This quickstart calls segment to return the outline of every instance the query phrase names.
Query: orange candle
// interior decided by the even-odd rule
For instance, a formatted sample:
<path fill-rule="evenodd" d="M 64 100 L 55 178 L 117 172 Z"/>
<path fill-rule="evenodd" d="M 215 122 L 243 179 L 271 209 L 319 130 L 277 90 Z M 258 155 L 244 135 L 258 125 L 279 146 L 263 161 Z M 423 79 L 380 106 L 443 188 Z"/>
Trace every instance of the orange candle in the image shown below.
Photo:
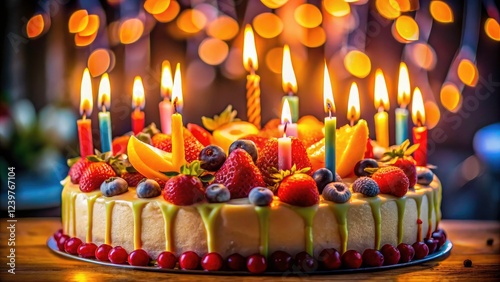
<path fill-rule="evenodd" d="M 83 117 L 77 121 L 78 133 L 79 138 L 80 152 L 82 158 L 89 155 L 93 155 L 93 142 L 92 135 L 91 120 L 85 118 L 91 114 L 93 106 L 92 101 L 93 100 L 92 93 L 92 88 L 90 75 L 89 70 L 85 68 L 82 79 L 80 101 L 80 113 Z"/>
<path fill-rule="evenodd" d="M 132 106 L 134 110 L 131 115 L 132 123 L 132 129 L 134 134 L 138 134 L 143 130 L 145 123 L 145 114 L 141 110 L 145 105 L 145 100 L 144 89 L 141 77 L 137 75 L 134 80 L 133 88 L 132 101 Z"/>

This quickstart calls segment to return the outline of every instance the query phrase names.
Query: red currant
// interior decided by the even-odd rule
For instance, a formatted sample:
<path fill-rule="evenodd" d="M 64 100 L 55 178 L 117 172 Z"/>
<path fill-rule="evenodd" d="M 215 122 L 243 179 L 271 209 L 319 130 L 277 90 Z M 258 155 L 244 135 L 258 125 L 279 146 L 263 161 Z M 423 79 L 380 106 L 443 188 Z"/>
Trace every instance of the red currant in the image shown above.
<path fill-rule="evenodd" d="M 300 268 L 300 270 L 304 272 L 308 272 L 315 271 L 318 267 L 318 262 L 310 255 L 307 252 L 303 251 L 304 252 L 299 252 L 295 257 L 295 261 L 296 265 Z"/>
<path fill-rule="evenodd" d="M 187 251 L 182 254 L 181 255 L 179 259 L 179 265 L 181 269 L 186 270 L 194 270 L 198 268 L 199 266 L 200 261 L 200 257 L 195 252 L 191 251 Z"/>
<path fill-rule="evenodd" d="M 429 254 L 429 249 L 427 245 L 423 242 L 417 242 L 412 245 L 415 251 L 415 259 L 421 259 L 425 257 Z"/>
<path fill-rule="evenodd" d="M 82 243 L 82 242 L 79 238 L 75 237 L 74 237 L 67 240 L 64 245 L 64 248 L 66 252 L 73 255 L 77 255 L 78 253 L 78 248 Z"/>
<path fill-rule="evenodd" d="M 347 250 L 341 257 L 342 265 L 346 268 L 356 269 L 362 266 L 362 257 L 360 253 L 354 250 Z"/>
<path fill-rule="evenodd" d="M 242 271 L 246 269 L 246 259 L 241 255 L 237 253 L 234 253 L 227 258 L 227 266 L 228 266 L 230 270 L 238 271 Z"/>
<path fill-rule="evenodd" d="M 102 244 L 96 249 L 95 254 L 96 259 L 100 261 L 109 261 L 108 255 L 112 248 L 110 245 L 106 244 Z"/>
<path fill-rule="evenodd" d="M 342 264 L 340 256 L 340 254 L 336 249 L 332 248 L 327 248 L 322 251 L 319 255 L 319 263 L 323 269 L 331 270 L 338 269 L 340 268 Z"/>
<path fill-rule="evenodd" d="M 380 250 L 380 251 L 384 257 L 384 265 L 393 265 L 398 263 L 401 257 L 400 252 L 397 248 L 389 244 L 385 244 Z"/>
<path fill-rule="evenodd" d="M 212 252 L 203 256 L 201 260 L 201 265 L 204 270 L 209 271 L 216 271 L 221 269 L 223 265 L 223 259 L 221 255 L 217 253 L 213 252 Z"/>
<path fill-rule="evenodd" d="M 128 257 L 128 255 L 126 251 L 123 247 L 119 246 L 116 246 L 109 251 L 108 257 L 109 261 L 115 264 L 122 264 L 126 262 Z"/>
<path fill-rule="evenodd" d="M 362 258 L 364 265 L 370 267 L 378 267 L 383 265 L 384 261 L 384 257 L 380 251 L 373 249 L 366 249 L 363 253 Z"/>
<path fill-rule="evenodd" d="M 77 252 L 80 257 L 87 258 L 95 258 L 95 254 L 97 247 L 94 243 L 82 243 L 78 248 Z"/>
<path fill-rule="evenodd" d="M 71 238 L 67 235 L 63 235 L 65 234 L 61 235 L 57 242 L 57 246 L 60 252 L 61 251 L 65 251 L 65 242 Z"/>
<path fill-rule="evenodd" d="M 249 256 L 246 263 L 248 271 L 249 271 L 256 274 L 261 273 L 265 271 L 267 267 L 267 265 L 265 257 L 259 254 L 256 254 Z"/>
<path fill-rule="evenodd" d="M 160 254 L 157 259 L 157 261 L 158 267 L 162 268 L 171 269 L 175 268 L 176 262 L 177 264 L 177 259 L 175 255 L 171 252 L 168 252 L 167 251 L 160 253 Z"/>
<path fill-rule="evenodd" d="M 128 262 L 130 265 L 137 266 L 146 266 L 149 264 L 150 258 L 146 251 L 145 251 L 142 249 L 138 249 L 133 251 L 128 255 Z"/>
<path fill-rule="evenodd" d="M 415 250 L 414 249 L 411 245 L 403 243 L 400 243 L 397 247 L 400 253 L 400 258 L 399 263 L 404 263 L 408 262 L 412 260 L 415 254 Z"/>
<path fill-rule="evenodd" d="M 276 271 L 283 272 L 290 270 L 292 266 L 293 260 L 292 256 L 286 252 L 282 251 L 274 251 L 276 252 L 272 253 L 269 260 L 270 268 Z"/>
<path fill-rule="evenodd" d="M 426 238 L 425 237 L 424 242 L 427 246 L 429 250 L 429 254 L 430 254 L 434 253 L 437 249 L 438 248 L 439 240 L 432 238 Z"/>
<path fill-rule="evenodd" d="M 59 229 L 58 231 L 54 233 L 53 238 L 55 239 L 56 243 L 60 237 L 64 234 L 62 229 Z"/>
<path fill-rule="evenodd" d="M 432 233 L 432 237 L 437 240 L 438 240 L 437 249 L 439 249 L 446 241 L 446 236 L 443 230 L 441 229 L 438 230 Z"/>

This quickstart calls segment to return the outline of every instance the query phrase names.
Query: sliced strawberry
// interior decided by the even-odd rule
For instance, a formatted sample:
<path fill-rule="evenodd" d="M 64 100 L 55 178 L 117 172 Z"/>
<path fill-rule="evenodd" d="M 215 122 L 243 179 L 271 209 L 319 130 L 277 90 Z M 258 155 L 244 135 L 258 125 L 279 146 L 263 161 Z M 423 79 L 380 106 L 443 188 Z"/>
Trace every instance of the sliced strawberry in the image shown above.
<path fill-rule="evenodd" d="M 181 205 L 179 206 L 190 205 L 199 202 L 205 199 L 203 187 L 202 183 L 198 177 L 185 175 L 180 174 L 171 178 L 167 181 L 163 190 L 163 196 L 165 200 L 175 205 Z"/>
<path fill-rule="evenodd" d="M 204 147 L 194 136 L 190 135 L 185 135 L 184 137 L 185 157 L 187 162 L 191 162 L 195 160 L 198 160 L 200 152 Z M 156 147 L 164 151 L 168 152 L 172 152 L 172 143 L 171 138 L 168 138 L 156 144 Z"/>
<path fill-rule="evenodd" d="M 202 127 L 196 124 L 188 123 L 187 128 L 193 135 L 203 146 L 207 146 L 211 144 L 212 136 L 209 132 Z"/>
<path fill-rule="evenodd" d="M 417 182 L 417 174 L 415 162 L 413 159 L 409 158 L 403 159 L 399 158 L 393 165 L 402 169 L 408 178 L 409 180 L 409 187 L 414 187 Z"/>
<path fill-rule="evenodd" d="M 308 175 L 299 173 L 297 174 L 293 174 L 283 179 L 279 186 L 278 191 L 278 196 L 281 201 L 295 206 L 301 206 L 305 207 L 314 205 L 318 203 L 319 199 L 319 194 L 318 189 L 316 183 L 312 177 Z"/>
<path fill-rule="evenodd" d="M 71 182 L 75 184 L 78 184 L 83 173 L 88 167 L 91 163 L 87 158 L 80 158 L 70 169 L 68 174 L 69 174 Z"/>
<path fill-rule="evenodd" d="M 128 172 L 124 172 L 121 177 L 126 181 L 129 187 L 137 187 L 138 183 L 146 177 L 137 172 L 131 172 L 133 173 Z"/>
<path fill-rule="evenodd" d="M 108 164 L 104 162 L 94 162 L 96 163 L 91 163 L 88 167 L 84 172 L 80 179 L 80 190 L 84 192 L 90 192 L 99 189 L 102 183 L 106 180 L 111 177 L 116 176 L 116 174 L 112 167 Z"/>
<path fill-rule="evenodd" d="M 112 144 L 112 149 L 113 155 L 124 154 L 127 152 L 127 147 L 130 136 L 121 136 L 113 139 Z"/>

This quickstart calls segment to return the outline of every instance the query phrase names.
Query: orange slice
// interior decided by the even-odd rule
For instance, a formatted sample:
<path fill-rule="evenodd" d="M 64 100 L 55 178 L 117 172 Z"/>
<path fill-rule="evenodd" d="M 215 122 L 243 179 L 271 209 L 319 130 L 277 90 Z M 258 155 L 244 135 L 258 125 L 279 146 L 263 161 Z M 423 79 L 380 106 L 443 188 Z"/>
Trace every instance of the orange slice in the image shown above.
<path fill-rule="evenodd" d="M 151 178 L 159 178 L 167 181 L 169 178 L 161 172 L 172 171 L 174 170 L 171 160 L 172 158 L 172 154 L 161 150 L 154 147 L 141 141 L 134 136 L 132 136 L 128 142 L 127 151 L 130 163 L 140 173 L 146 177 Z"/>

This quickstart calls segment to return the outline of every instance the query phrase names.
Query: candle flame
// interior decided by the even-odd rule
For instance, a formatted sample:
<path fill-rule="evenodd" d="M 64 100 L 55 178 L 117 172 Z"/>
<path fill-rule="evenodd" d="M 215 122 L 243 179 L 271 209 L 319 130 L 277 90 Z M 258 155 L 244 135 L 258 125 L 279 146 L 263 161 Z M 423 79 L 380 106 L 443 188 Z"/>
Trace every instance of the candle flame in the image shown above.
<path fill-rule="evenodd" d="M 388 92 L 386 84 L 382 70 L 378 69 L 376 71 L 375 81 L 374 98 L 374 104 L 376 109 L 378 109 L 382 108 L 386 110 L 389 110 L 389 103 Z"/>
<path fill-rule="evenodd" d="M 286 43 L 283 50 L 282 76 L 282 84 L 284 92 L 289 94 L 298 92 L 297 91 L 297 83 L 295 75 L 292 64 L 290 51 L 289 47 Z"/>
<path fill-rule="evenodd" d="M 357 121 L 360 117 L 360 110 L 359 91 L 356 82 L 353 82 L 351 85 L 348 103 L 348 107 L 347 116 L 348 120 Z"/>
<path fill-rule="evenodd" d="M 243 60 L 244 68 L 249 72 L 256 71 L 258 68 L 258 59 L 256 51 L 254 35 L 253 30 L 250 24 L 247 24 L 245 28 L 244 37 L 243 56 Z"/>
<path fill-rule="evenodd" d="M 330 114 L 334 112 L 335 112 L 335 103 L 334 103 L 332 87 L 327 65 L 325 61 L 324 68 L 324 84 L 323 89 L 324 95 L 324 108 L 325 112 Z"/>
<path fill-rule="evenodd" d="M 182 81 L 180 69 L 180 63 L 177 63 L 175 72 L 174 76 L 172 94 L 172 98 L 173 100 L 177 99 L 177 103 L 176 101 L 178 107 L 182 107 L 183 103 L 182 83 Z"/>
<path fill-rule="evenodd" d="M 417 86 L 414 90 L 413 94 L 412 107 L 412 119 L 414 124 L 418 126 L 423 126 L 425 123 L 425 109 L 423 101 L 422 94 L 419 88 Z"/>
<path fill-rule="evenodd" d="M 93 107 L 93 103 L 92 86 L 90 74 L 88 68 L 85 68 L 82 78 L 80 96 L 80 115 L 84 116 L 88 116 L 91 114 Z"/>
<path fill-rule="evenodd" d="M 400 66 L 399 72 L 398 89 L 398 95 L 397 97 L 398 103 L 401 107 L 402 108 L 406 108 L 406 106 L 410 103 L 411 97 L 411 92 L 409 76 L 408 69 L 405 63 L 401 61 Z"/>
<path fill-rule="evenodd" d="M 132 107 L 135 109 L 139 109 L 137 108 L 143 109 L 145 105 L 145 99 L 144 88 L 141 77 L 137 75 L 134 79 L 133 89 L 132 100 Z"/>
<path fill-rule="evenodd" d="M 291 123 L 292 119 L 290 106 L 288 101 L 289 100 L 285 99 L 282 107 L 281 122 L 283 124 Z"/>
<path fill-rule="evenodd" d="M 104 73 L 101 78 L 100 84 L 99 85 L 98 102 L 98 106 L 100 107 L 104 107 L 104 109 L 106 109 L 110 108 L 110 97 L 111 99 L 110 84 L 109 77 L 107 73 Z"/>
<path fill-rule="evenodd" d="M 170 99 L 171 97 L 173 85 L 172 75 L 170 62 L 168 60 L 164 60 L 162 64 L 161 83 L 161 97 L 163 98 Z"/>

